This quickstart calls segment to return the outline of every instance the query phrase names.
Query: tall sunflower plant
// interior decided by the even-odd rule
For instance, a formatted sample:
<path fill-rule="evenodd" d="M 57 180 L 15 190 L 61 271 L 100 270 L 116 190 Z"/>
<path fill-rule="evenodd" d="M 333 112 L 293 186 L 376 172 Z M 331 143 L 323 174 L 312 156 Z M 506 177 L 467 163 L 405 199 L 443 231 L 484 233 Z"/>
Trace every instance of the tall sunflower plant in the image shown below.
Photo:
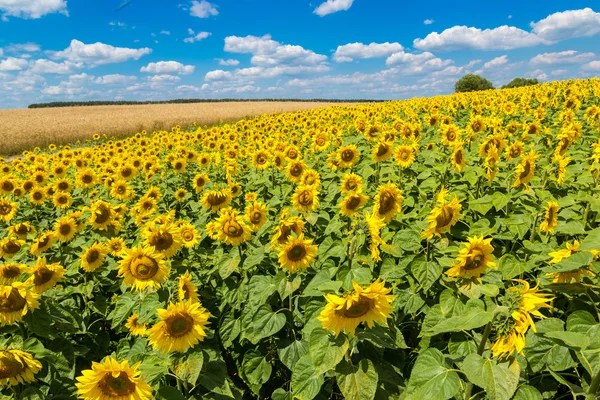
<path fill-rule="evenodd" d="M 600 174 L 600 80 L 589 79 L 547 83 L 534 86 L 380 103 L 354 104 L 263 116 L 209 126 L 143 131 L 122 140 L 95 134 L 88 142 L 31 149 L 12 162 L 0 161 L 0 399 L 237 399 L 465 399 L 596 398 L 600 392 L 600 281 L 600 204 L 598 197 Z"/>

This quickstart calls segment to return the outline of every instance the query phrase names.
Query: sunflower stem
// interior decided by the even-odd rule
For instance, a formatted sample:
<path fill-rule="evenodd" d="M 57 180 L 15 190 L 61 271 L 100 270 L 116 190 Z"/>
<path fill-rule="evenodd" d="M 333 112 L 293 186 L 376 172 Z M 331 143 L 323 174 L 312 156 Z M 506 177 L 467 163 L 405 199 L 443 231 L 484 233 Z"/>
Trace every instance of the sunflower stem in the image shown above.
<path fill-rule="evenodd" d="M 486 326 L 482 335 L 481 341 L 480 342 L 478 346 L 477 353 L 478 355 L 482 355 L 485 349 L 486 344 L 492 328 L 492 322 L 489 322 Z M 466 386 L 464 398 L 465 400 L 469 400 L 471 397 L 471 393 L 473 388 L 473 384 L 472 382 L 468 382 L 467 386 Z"/>
<path fill-rule="evenodd" d="M 593 400 L 596 398 L 596 394 L 597 394 L 600 387 L 600 370 L 593 379 L 591 383 L 588 391 L 586 396 L 586 400 Z"/>

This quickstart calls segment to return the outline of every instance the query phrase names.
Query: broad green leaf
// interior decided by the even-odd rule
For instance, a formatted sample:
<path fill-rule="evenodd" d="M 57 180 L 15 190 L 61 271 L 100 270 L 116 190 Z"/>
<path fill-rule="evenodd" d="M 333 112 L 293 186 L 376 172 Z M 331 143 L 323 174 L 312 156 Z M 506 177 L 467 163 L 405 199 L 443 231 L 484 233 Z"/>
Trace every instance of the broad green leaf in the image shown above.
<path fill-rule="evenodd" d="M 249 339 L 254 344 L 258 343 L 262 339 L 273 335 L 283 328 L 286 323 L 286 318 L 285 314 L 272 312 L 270 305 L 262 305 L 253 317 L 253 335 Z"/>
<path fill-rule="evenodd" d="M 228 278 L 232 273 L 236 271 L 241 261 L 239 254 L 230 256 L 226 256 L 219 264 L 219 274 L 223 280 L 224 279 Z M 237 251 L 236 247 L 233 249 Z"/>
<path fill-rule="evenodd" d="M 493 196 L 487 195 L 477 199 L 473 199 L 469 201 L 469 208 L 483 215 L 485 215 L 493 206 Z"/>
<path fill-rule="evenodd" d="M 442 268 L 437 262 L 433 261 L 428 261 L 423 257 L 419 257 L 411 262 L 411 271 L 414 277 L 416 278 L 423 288 L 424 292 L 425 291 L 429 290 L 437 281 L 442 273 Z"/>
<path fill-rule="evenodd" d="M 512 400 L 543 400 L 543 396 L 535 387 L 527 385 L 519 386 Z"/>
<path fill-rule="evenodd" d="M 551 272 L 563 272 L 574 271 L 588 265 L 592 262 L 593 258 L 591 253 L 581 251 L 583 252 L 578 252 L 566 258 L 558 263 L 543 268 L 544 272 L 550 273 Z"/>
<path fill-rule="evenodd" d="M 591 326 L 596 324 L 597 322 L 592 314 L 586 311 L 582 310 L 577 310 L 568 316 L 566 326 L 567 324 L 567 330 L 573 332 L 585 333 L 589 330 Z"/>
<path fill-rule="evenodd" d="M 218 333 L 220 337 L 224 347 L 230 347 L 233 343 L 240 333 L 241 329 L 241 320 L 234 318 L 234 313 L 231 311 L 223 316 L 219 329 Z"/>
<path fill-rule="evenodd" d="M 485 389 L 488 398 L 492 400 L 509 400 L 515 392 L 519 381 L 520 369 L 518 362 L 516 360 L 497 363 L 495 359 L 485 359 L 477 354 L 469 354 L 463 362 L 462 368 L 468 379 L 476 385 Z"/>
<path fill-rule="evenodd" d="M 405 229 L 397 232 L 394 238 L 394 242 L 398 244 L 401 249 L 406 251 L 413 252 L 420 250 L 422 246 L 421 243 L 422 239 L 420 233 L 410 229 Z"/>
<path fill-rule="evenodd" d="M 481 300 L 473 299 L 468 301 L 466 306 L 462 312 L 455 316 L 448 318 L 441 319 L 436 325 L 429 329 L 421 331 L 421 335 L 432 336 L 442 333 L 449 332 L 453 332 L 466 331 L 484 326 L 493 319 L 493 312 L 484 310 L 484 305 Z"/>
<path fill-rule="evenodd" d="M 157 292 L 153 292 L 145 295 L 141 303 L 139 314 L 139 323 L 147 323 L 150 319 L 156 315 L 156 310 L 164 307 L 164 304 L 159 300 L 159 296 Z"/>
<path fill-rule="evenodd" d="M 195 385 L 201 373 L 204 360 L 204 356 L 203 352 L 199 351 L 195 351 L 185 358 L 178 363 L 174 365 L 174 372 L 180 379 L 189 383 L 192 385 Z"/>
<path fill-rule="evenodd" d="M 278 356 L 281 361 L 288 369 L 292 370 L 299 359 L 308 352 L 308 344 L 302 341 L 296 340 L 286 346 L 278 348 Z"/>
<path fill-rule="evenodd" d="M 314 364 L 315 371 L 320 374 L 332 369 L 341 361 L 348 348 L 349 344 L 345 336 L 341 335 L 335 337 L 326 330 L 318 328 L 312 331 L 309 340 L 309 353 Z"/>
<path fill-rule="evenodd" d="M 300 400 L 311 400 L 317 396 L 324 382 L 323 375 L 316 372 L 310 353 L 308 353 L 300 358 L 293 369 L 291 381 L 291 386 L 294 397 Z"/>
<path fill-rule="evenodd" d="M 169 386 L 164 386 L 159 389 L 158 388 L 157 395 L 158 395 L 157 399 L 160 400 L 186 400 L 186 398 L 177 388 Z"/>
<path fill-rule="evenodd" d="M 259 353 L 255 350 L 250 350 L 244 354 L 242 366 L 245 375 L 251 385 L 255 385 L 259 387 L 266 383 L 270 377 L 272 372 L 272 365 Z"/>
<path fill-rule="evenodd" d="M 499 259 L 499 263 L 498 267 L 502 274 L 503 279 L 508 280 L 527 272 L 533 269 L 534 265 L 533 264 L 518 260 L 516 257 L 511 254 L 505 254 Z"/>
<path fill-rule="evenodd" d="M 585 227 L 582 221 L 577 220 L 573 220 L 563 223 L 559 222 L 557 228 L 556 226 L 555 234 L 576 235 L 585 234 Z"/>
<path fill-rule="evenodd" d="M 236 398 L 234 396 L 229 382 L 226 364 L 220 360 L 211 360 L 210 362 L 206 362 L 206 358 L 198 382 L 205 388 L 214 393 L 231 398 Z"/>
<path fill-rule="evenodd" d="M 122 324 L 130 315 L 135 305 L 138 304 L 139 298 L 132 293 L 124 293 L 119 296 L 116 303 L 115 307 L 109 316 L 112 321 L 111 328 L 114 329 Z"/>
<path fill-rule="evenodd" d="M 438 350 L 434 348 L 427 348 L 417 358 L 410 375 L 410 379 L 406 391 L 406 400 L 446 400 L 451 398 L 458 394 L 461 389 L 461 381 L 457 373 L 446 363 L 444 355 Z"/>
<path fill-rule="evenodd" d="M 139 367 L 142 376 L 150 383 L 152 383 L 159 380 L 169 372 L 169 364 L 168 360 L 164 357 L 160 357 L 156 355 L 148 355 L 144 357 Z"/>
<path fill-rule="evenodd" d="M 494 208 L 498 211 L 502 210 L 509 202 L 511 198 L 507 195 L 500 192 L 495 192 L 492 196 L 492 201 Z"/>
<path fill-rule="evenodd" d="M 585 350 L 590 343 L 590 339 L 584 334 L 575 332 L 556 331 L 552 332 L 548 332 L 543 335 L 561 346 L 566 346 L 573 349 L 578 350 Z"/>
<path fill-rule="evenodd" d="M 596 228 L 596 229 L 589 231 L 587 235 L 581 242 L 579 249 L 580 251 L 587 250 L 600 250 L 600 228 Z"/>
<path fill-rule="evenodd" d="M 378 374 L 372 362 L 367 359 L 362 359 L 358 364 L 354 365 L 344 361 L 337 365 L 336 370 L 336 377 L 338 386 L 345 399 L 354 400 L 373 400 L 377 388 L 378 378 Z"/>
<path fill-rule="evenodd" d="M 272 400 L 293 400 L 293 396 L 292 392 L 285 391 L 285 390 L 281 388 L 277 388 L 272 394 L 271 397 Z"/>
<path fill-rule="evenodd" d="M 254 302 L 262 304 L 276 291 L 276 285 L 272 276 L 259 275 L 255 275 L 250 279 L 249 286 L 249 299 Z"/>

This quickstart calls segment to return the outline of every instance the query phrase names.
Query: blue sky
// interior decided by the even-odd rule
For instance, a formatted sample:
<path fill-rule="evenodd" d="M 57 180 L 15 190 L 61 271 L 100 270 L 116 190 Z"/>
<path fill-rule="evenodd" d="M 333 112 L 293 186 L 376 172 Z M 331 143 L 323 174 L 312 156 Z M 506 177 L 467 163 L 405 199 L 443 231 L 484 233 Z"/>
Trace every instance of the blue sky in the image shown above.
<path fill-rule="evenodd" d="M 444 1 L 410 2 L 375 0 L 197 0 L 188 1 L 134 0 L 115 12 L 123 0 L 0 0 L 0 108 L 24 107 L 35 102 L 104 99 L 151 100 L 179 98 L 343 98 L 396 99 L 451 93 L 455 81 L 465 73 L 480 73 L 498 86 L 517 76 L 534 77 L 543 81 L 600 75 L 600 6 L 594 1 Z"/>

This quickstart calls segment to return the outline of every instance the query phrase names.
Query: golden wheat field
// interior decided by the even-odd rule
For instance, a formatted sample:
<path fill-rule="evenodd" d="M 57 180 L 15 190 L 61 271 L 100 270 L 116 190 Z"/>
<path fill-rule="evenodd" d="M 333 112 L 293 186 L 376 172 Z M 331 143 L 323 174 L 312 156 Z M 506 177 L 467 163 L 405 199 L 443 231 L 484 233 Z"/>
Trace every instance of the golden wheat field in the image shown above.
<path fill-rule="evenodd" d="M 209 125 L 224 121 L 231 121 L 267 113 L 296 111 L 310 109 L 332 104 L 313 102 L 217 102 L 213 103 L 165 104 L 70 107 L 39 109 L 26 109 L 0 110 L 0 126 L 4 127 L 0 142 L 0 155 L 14 154 L 26 149 L 51 144 L 64 144 L 88 139 L 95 133 L 105 134 L 109 136 L 124 136 L 143 130 L 169 129 L 175 125 Z"/>

